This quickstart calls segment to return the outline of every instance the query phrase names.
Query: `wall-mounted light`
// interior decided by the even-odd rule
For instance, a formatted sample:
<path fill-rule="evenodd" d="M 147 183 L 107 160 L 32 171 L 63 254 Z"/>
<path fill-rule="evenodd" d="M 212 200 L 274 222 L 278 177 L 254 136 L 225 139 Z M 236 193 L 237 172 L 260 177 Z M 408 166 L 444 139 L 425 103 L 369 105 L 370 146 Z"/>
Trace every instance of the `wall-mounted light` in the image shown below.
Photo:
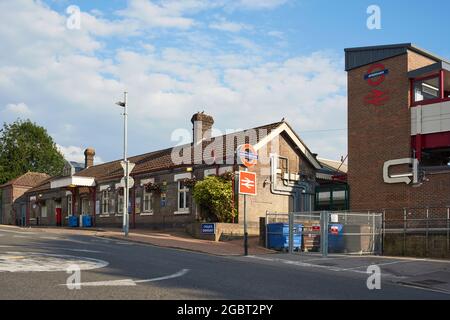
<path fill-rule="evenodd" d="M 191 167 L 189 167 L 187 168 L 186 169 L 187 172 L 192 172 L 193 170 L 193 168 Z"/>

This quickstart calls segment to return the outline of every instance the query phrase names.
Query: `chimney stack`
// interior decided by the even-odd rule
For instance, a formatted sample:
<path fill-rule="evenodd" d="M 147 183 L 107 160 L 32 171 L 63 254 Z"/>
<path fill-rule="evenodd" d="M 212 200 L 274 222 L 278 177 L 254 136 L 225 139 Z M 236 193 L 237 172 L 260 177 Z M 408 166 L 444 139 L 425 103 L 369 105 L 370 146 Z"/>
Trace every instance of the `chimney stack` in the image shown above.
<path fill-rule="evenodd" d="M 213 117 L 208 115 L 203 112 L 198 112 L 192 116 L 191 121 L 193 125 L 193 141 L 194 145 L 196 145 L 200 143 L 203 139 L 208 140 L 211 138 L 211 132 L 214 122 L 214 121 Z"/>
<path fill-rule="evenodd" d="M 93 148 L 87 148 L 84 153 L 85 157 L 85 168 L 86 168 L 90 167 L 94 165 L 95 149 Z"/>

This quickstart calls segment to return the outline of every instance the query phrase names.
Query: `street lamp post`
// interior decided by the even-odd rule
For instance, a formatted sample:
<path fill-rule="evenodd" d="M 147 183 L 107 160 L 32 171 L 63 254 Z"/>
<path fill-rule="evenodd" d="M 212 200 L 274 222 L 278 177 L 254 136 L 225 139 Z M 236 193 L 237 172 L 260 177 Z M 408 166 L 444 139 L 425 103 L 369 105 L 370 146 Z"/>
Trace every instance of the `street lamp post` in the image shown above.
<path fill-rule="evenodd" d="M 123 159 L 124 165 L 125 163 L 124 170 L 124 186 L 123 184 L 124 189 L 123 210 L 123 231 L 126 237 L 128 236 L 129 228 L 128 206 L 129 198 L 129 173 L 130 175 L 129 169 L 129 165 L 127 157 L 127 115 L 128 117 L 127 110 L 127 97 L 128 93 L 124 92 L 124 102 L 117 102 L 116 104 L 124 108 L 124 140 Z"/>

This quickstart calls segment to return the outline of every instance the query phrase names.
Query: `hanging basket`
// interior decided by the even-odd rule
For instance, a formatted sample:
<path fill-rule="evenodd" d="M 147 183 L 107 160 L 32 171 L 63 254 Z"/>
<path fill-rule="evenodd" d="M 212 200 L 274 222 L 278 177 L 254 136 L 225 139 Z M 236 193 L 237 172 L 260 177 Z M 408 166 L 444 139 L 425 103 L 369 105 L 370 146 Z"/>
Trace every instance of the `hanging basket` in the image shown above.
<path fill-rule="evenodd" d="M 150 182 L 146 184 L 145 183 L 144 187 L 147 193 L 148 192 L 161 193 L 161 186 L 159 184 Z"/>
<path fill-rule="evenodd" d="M 195 176 L 191 178 L 185 178 L 183 181 L 184 185 L 188 187 L 189 188 L 193 188 L 197 182 L 197 180 Z"/>

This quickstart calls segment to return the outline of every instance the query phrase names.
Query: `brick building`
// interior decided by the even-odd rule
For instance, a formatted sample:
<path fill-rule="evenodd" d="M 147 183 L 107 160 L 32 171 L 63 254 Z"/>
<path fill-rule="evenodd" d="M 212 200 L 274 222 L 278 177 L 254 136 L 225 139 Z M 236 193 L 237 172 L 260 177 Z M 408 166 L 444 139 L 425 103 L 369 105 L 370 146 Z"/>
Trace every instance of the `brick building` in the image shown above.
<path fill-rule="evenodd" d="M 31 172 L 27 172 L 19 177 L 8 182 L 0 186 L 0 224 L 20 224 L 24 222 L 26 217 L 26 206 L 18 206 L 14 207 L 14 203 L 27 191 L 41 183 L 50 177 L 47 174 Z"/>
<path fill-rule="evenodd" d="M 395 208 L 445 207 L 450 204 L 450 65 L 446 60 L 410 44 L 391 45 L 346 49 L 346 70 L 348 74 L 348 181 L 350 188 L 350 206 L 352 210 Z"/>
<path fill-rule="evenodd" d="M 209 175 L 221 175 L 228 172 L 235 173 L 244 168 L 237 161 L 235 151 L 238 145 L 250 142 L 254 145 L 259 157 L 258 164 L 249 170 L 257 173 L 257 196 L 247 198 L 247 212 L 250 227 L 258 228 L 259 219 L 268 211 L 286 212 L 293 211 L 307 211 L 313 209 L 316 183 L 316 172 L 322 167 L 315 156 L 285 121 L 278 122 L 239 132 L 211 138 L 211 131 L 214 121 L 212 117 L 202 113 L 196 113 L 191 120 L 193 127 L 193 141 L 189 144 L 132 157 L 128 160 L 136 165 L 130 174 L 135 182 L 130 192 L 129 210 L 131 227 L 166 227 L 183 226 L 199 219 L 200 208 L 192 201 L 192 188 L 190 184 L 194 180 L 200 180 Z M 95 226 L 122 226 L 123 188 L 120 183 L 124 173 L 119 160 L 94 166 L 95 151 L 91 148 L 85 151 L 85 169 L 81 171 L 66 170 L 62 176 L 49 178 L 27 192 L 22 200 L 17 206 L 26 205 L 28 222 L 35 218 L 42 225 L 67 225 L 68 216 L 92 215 Z M 234 200 L 238 215 L 237 222 L 242 223 L 243 199 L 236 191 L 237 187 L 235 182 Z"/>

